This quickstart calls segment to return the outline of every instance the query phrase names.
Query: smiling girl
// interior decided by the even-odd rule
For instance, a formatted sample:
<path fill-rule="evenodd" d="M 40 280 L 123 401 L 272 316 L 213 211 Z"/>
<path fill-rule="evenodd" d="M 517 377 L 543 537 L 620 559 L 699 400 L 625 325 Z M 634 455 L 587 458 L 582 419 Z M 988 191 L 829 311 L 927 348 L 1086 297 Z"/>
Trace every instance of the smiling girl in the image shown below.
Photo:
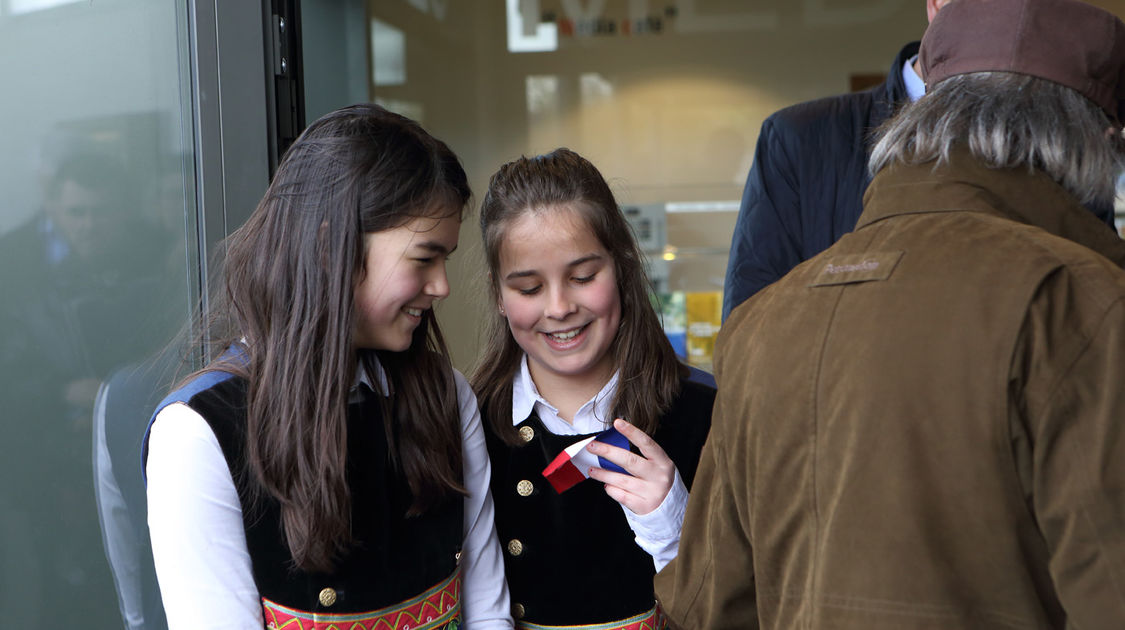
<path fill-rule="evenodd" d="M 481 401 L 487 429 L 497 521 L 517 625 L 528 628 L 597 626 L 604 629 L 662 625 L 662 615 L 654 600 L 652 578 L 676 553 L 688 491 L 708 429 L 715 392 L 709 376 L 680 364 L 664 334 L 650 299 L 642 258 L 628 224 L 601 174 L 587 160 L 565 148 L 548 154 L 509 162 L 492 177 L 480 216 L 495 311 L 487 325 L 487 346 L 471 382 Z M 540 474 L 565 448 L 613 427 L 640 452 L 594 442 L 587 449 L 625 471 L 615 472 L 598 467 L 583 471 L 596 480 L 559 492 Z"/>
<path fill-rule="evenodd" d="M 511 628 L 507 593 L 493 523 L 485 439 L 475 399 L 464 378 L 451 367 L 431 306 L 450 292 L 444 264 L 457 245 L 461 215 L 470 193 L 465 174 L 454 153 L 415 123 L 371 104 L 334 111 L 313 123 L 289 149 L 262 201 L 246 224 L 231 236 L 225 270 L 225 300 L 216 310 L 230 331 L 219 347 L 224 353 L 160 404 L 145 443 L 149 519 L 155 563 L 170 628 L 458 628 Z"/>

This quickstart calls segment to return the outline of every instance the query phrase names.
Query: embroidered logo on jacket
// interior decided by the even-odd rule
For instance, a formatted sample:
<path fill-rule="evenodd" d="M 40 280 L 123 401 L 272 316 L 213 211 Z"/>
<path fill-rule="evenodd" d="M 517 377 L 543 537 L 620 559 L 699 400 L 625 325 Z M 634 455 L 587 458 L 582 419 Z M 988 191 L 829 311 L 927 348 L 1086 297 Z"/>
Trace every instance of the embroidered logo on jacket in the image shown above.
<path fill-rule="evenodd" d="M 871 252 L 859 254 L 828 256 L 823 259 L 821 269 L 810 284 L 811 287 L 826 286 L 888 280 L 904 253 L 902 250 L 894 252 Z"/>

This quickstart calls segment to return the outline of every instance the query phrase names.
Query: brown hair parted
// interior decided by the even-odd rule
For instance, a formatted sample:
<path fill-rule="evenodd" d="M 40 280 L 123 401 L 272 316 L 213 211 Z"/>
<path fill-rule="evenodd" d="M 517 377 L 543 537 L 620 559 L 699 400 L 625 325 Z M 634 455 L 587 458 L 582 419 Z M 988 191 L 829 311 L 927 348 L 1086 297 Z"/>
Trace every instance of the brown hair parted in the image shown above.
<path fill-rule="evenodd" d="M 589 230 L 612 257 L 621 307 L 621 321 L 609 351 L 620 374 L 618 389 L 612 406 L 615 417 L 623 417 L 651 435 L 662 412 L 669 407 L 688 369 L 678 360 L 650 300 L 651 285 L 645 273 L 642 256 L 631 229 L 603 176 L 590 162 L 569 149 L 561 148 L 547 154 L 529 158 L 523 157 L 503 165 L 490 179 L 489 188 L 482 202 L 480 221 L 487 264 L 491 273 L 490 286 L 491 304 L 500 302 L 499 271 L 501 249 L 508 229 L 516 219 L 528 213 L 543 212 L 564 205 L 583 219 Z M 512 336 L 504 316 L 493 307 L 487 317 L 485 346 L 471 380 L 492 431 L 512 445 L 522 444 L 511 418 L 513 384 L 523 351 Z"/>
<path fill-rule="evenodd" d="M 389 390 L 384 402 L 384 423 L 393 459 L 403 471 L 416 498 L 410 512 L 419 513 L 463 491 L 460 423 L 456 387 L 448 354 L 432 311 L 426 311 L 408 350 L 399 353 L 356 349 L 353 344 L 354 288 L 364 267 L 364 234 L 397 228 L 418 217 L 461 216 L 470 196 L 466 174 L 454 153 L 413 121 L 369 103 L 340 109 L 313 122 L 287 151 L 265 195 L 248 221 L 228 238 L 223 287 L 212 322 L 224 328 L 216 349 L 237 348 L 204 369 L 230 371 L 248 379 L 248 469 L 257 486 L 249 489 L 252 498 L 266 494 L 280 502 L 286 538 L 296 567 L 327 571 L 351 540 L 351 499 L 345 475 L 347 451 L 347 402 L 360 360 L 378 389 L 375 357 L 384 369 Z"/>

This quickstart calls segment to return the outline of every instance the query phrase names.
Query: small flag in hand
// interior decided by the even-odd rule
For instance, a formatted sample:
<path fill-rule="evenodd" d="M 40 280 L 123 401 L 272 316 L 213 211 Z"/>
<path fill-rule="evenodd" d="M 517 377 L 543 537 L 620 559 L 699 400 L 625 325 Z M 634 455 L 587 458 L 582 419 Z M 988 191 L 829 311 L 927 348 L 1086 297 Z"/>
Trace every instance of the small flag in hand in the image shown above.
<path fill-rule="evenodd" d="M 629 450 L 629 441 L 614 427 L 590 437 L 579 441 L 567 448 L 554 459 L 542 473 L 559 494 L 588 478 L 588 470 L 592 467 L 598 467 L 617 472 L 629 474 L 619 466 L 586 450 L 586 446 L 592 442 L 597 441 Z"/>

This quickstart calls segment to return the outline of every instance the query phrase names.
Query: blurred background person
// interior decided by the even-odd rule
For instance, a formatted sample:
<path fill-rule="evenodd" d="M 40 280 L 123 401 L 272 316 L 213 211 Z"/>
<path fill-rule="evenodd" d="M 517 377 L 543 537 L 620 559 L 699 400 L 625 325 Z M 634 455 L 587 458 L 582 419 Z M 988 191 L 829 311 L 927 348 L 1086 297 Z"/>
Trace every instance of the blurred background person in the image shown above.
<path fill-rule="evenodd" d="M 4 422 L 3 459 L 0 470 L 8 480 L 27 479 L 26 483 L 4 483 L 0 496 L 8 526 L 24 530 L 5 539 L 3 590 L 35 603 L 47 594 L 74 602 L 73 606 L 40 611 L 0 594 L 4 612 L 31 623 L 50 620 L 61 625 L 78 625 L 103 606 L 108 615 L 116 608 L 112 582 L 105 581 L 105 558 L 97 529 L 91 440 L 96 397 L 103 380 L 115 369 L 137 361 L 163 343 L 174 326 L 174 312 L 162 317 L 154 307 L 166 296 L 158 254 L 169 239 L 157 226 L 136 218 L 138 207 L 126 170 L 115 156 L 90 151 L 62 157 L 46 182 L 40 212 L 0 238 L 0 283 L 6 295 L 0 306 L 0 368 L 6 376 L 0 399 Z M 27 555 L 28 562 L 19 561 L 13 554 Z"/>

